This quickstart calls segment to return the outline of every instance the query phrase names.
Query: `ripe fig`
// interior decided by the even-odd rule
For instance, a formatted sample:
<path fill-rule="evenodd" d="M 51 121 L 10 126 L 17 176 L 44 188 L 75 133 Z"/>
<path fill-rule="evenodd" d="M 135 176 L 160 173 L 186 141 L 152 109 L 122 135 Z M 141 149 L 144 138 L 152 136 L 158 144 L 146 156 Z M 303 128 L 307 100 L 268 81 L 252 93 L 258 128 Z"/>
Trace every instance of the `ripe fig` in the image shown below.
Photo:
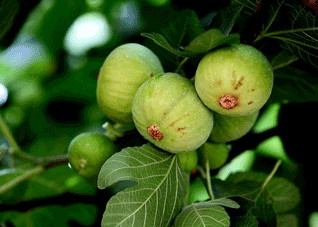
<path fill-rule="evenodd" d="M 126 43 L 114 49 L 106 58 L 100 70 L 97 86 L 97 101 L 100 108 L 108 118 L 118 123 L 127 124 L 133 123 L 131 112 L 131 107 L 133 96 L 141 84 L 151 77 L 158 74 L 163 73 L 163 68 L 159 59 L 150 49 L 140 44 L 134 43 Z"/>
<path fill-rule="evenodd" d="M 117 148 L 112 141 L 102 134 L 90 132 L 86 132 L 80 134 L 73 138 L 69 145 L 68 150 L 69 158 L 69 162 L 72 168 L 80 175 L 88 179 L 92 179 L 96 180 L 100 170 L 105 161 L 116 152 Z"/>
<path fill-rule="evenodd" d="M 188 152 L 186 152 L 177 154 L 177 156 L 180 162 L 182 169 L 186 171 L 187 172 L 191 172 L 197 167 L 198 161 L 198 155 L 196 150 Z"/>
<path fill-rule="evenodd" d="M 259 110 L 249 115 L 243 116 L 227 116 L 214 113 L 214 126 L 209 139 L 212 141 L 220 143 L 224 143 L 233 141 L 238 139 L 242 137 L 248 133 L 251 130 L 255 123 L 259 114 Z"/>
<path fill-rule="evenodd" d="M 163 73 L 165 74 L 155 76 L 147 80 L 137 91 L 133 99 L 132 110 L 133 119 L 136 127 L 140 134 L 146 139 L 158 147 L 172 153 L 181 153 L 195 150 L 205 142 L 211 133 L 213 125 L 213 116 L 212 111 L 207 108 L 201 101 L 198 96 L 192 83 L 187 79 L 175 73 Z"/>
<path fill-rule="evenodd" d="M 238 44 L 216 50 L 209 53 L 201 59 L 197 68 L 195 76 L 195 86 L 199 96 L 205 105 L 214 111 L 220 114 L 232 116 L 242 116 L 251 114 L 259 110 L 267 101 L 272 91 L 273 83 L 273 71 L 269 62 L 263 53 L 251 46 L 243 44 Z"/>
<path fill-rule="evenodd" d="M 225 143 L 221 143 L 205 142 L 198 150 L 200 162 L 200 164 L 204 166 L 207 159 L 209 162 L 210 169 L 217 169 L 219 168 L 226 163 L 229 153 L 229 149 Z"/>

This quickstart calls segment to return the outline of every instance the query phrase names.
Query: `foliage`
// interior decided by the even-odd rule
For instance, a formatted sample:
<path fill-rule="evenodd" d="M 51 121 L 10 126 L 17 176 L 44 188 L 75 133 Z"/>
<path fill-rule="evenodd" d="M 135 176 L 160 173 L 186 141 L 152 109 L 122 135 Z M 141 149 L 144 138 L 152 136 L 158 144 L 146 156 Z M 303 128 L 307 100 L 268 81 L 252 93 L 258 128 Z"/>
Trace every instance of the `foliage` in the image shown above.
<path fill-rule="evenodd" d="M 175 1 L 165 1 L 160 7 L 149 0 L 135 0 L 125 4 L 121 1 L 61 1 L 30 1 L 29 5 L 21 1 L 2 0 L 0 4 L 0 82 L 9 90 L 9 99 L 2 105 L 0 92 L 0 226 L 68 226 L 72 225 L 91 226 L 253 226 L 291 226 L 306 225 L 309 214 L 315 210 L 312 200 L 316 193 L 312 174 L 317 168 L 312 158 L 314 139 L 307 126 L 314 128 L 318 125 L 309 116 L 316 116 L 313 108 L 318 100 L 318 27 L 317 12 L 302 1 L 294 0 L 287 1 L 233 0 L 219 7 L 215 4 L 208 13 L 198 10 L 193 1 L 193 8 L 182 9 L 182 4 Z M 199 164 L 192 173 L 185 172 L 176 155 L 164 151 L 146 142 L 139 134 L 133 125 L 119 125 L 106 118 L 97 105 L 95 92 L 98 72 L 106 56 L 118 45 L 126 42 L 137 42 L 148 47 L 156 53 L 167 72 L 177 72 L 190 79 L 194 76 L 199 61 L 206 53 L 228 45 L 244 43 L 254 46 L 265 54 L 274 69 L 274 86 L 270 99 L 261 111 L 256 125 L 260 127 L 264 118 L 266 122 L 277 122 L 272 128 L 257 132 L 252 130 L 242 138 L 227 144 L 230 149 L 229 157 L 224 166 L 212 171 L 208 162 Z M 68 166 L 67 146 L 75 136 L 86 131 L 102 133 L 109 137 L 119 150 L 105 162 L 99 174 L 98 183 L 87 181 Z M 70 27 L 79 16 L 90 12 L 99 13 L 105 17 L 110 27 L 110 40 L 76 56 L 69 53 L 65 47 L 65 38 Z M 274 142 L 259 152 L 258 145 L 274 136 L 281 139 L 284 158 L 270 152 L 279 146 Z M 245 166 L 239 161 L 242 154 L 248 149 L 253 155 L 251 167 Z M 267 110 L 271 110 L 272 104 L 292 110 L 268 117 Z M 287 122 L 286 115 L 299 117 Z M 291 146 L 293 141 L 300 145 L 296 147 Z M 290 133 L 298 139 L 290 139 Z"/>

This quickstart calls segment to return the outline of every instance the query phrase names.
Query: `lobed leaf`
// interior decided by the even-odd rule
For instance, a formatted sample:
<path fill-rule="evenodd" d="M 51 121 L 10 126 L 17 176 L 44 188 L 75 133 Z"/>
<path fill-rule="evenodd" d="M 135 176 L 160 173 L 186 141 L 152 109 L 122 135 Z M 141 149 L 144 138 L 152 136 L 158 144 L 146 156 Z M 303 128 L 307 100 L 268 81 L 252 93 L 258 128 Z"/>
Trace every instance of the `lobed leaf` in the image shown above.
<path fill-rule="evenodd" d="M 102 220 L 102 226 L 168 226 L 175 216 L 185 204 L 186 200 L 187 191 L 189 184 L 188 175 L 182 170 L 177 161 L 177 157 L 173 154 L 162 151 L 149 144 L 138 147 L 126 148 L 115 154 L 105 162 L 100 172 L 98 179 L 98 187 L 102 189 L 107 187 L 117 182 L 128 180 L 136 181 L 137 185 L 130 188 L 127 188 L 113 196 L 108 202 Z"/>

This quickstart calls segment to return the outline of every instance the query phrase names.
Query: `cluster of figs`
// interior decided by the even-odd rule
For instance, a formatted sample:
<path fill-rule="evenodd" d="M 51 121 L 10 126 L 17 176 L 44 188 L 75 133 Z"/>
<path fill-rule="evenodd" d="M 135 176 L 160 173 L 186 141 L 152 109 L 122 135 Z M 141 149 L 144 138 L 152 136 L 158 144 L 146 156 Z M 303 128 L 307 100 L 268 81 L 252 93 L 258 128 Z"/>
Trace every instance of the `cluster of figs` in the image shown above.
<path fill-rule="evenodd" d="M 271 93 L 273 85 L 273 73 L 272 68 L 266 57 L 259 50 L 252 46 L 243 44 L 237 44 L 220 48 L 212 51 L 203 56 L 198 65 L 193 80 L 174 72 L 165 72 L 159 59 L 154 52 L 147 47 L 137 43 L 126 43 L 115 48 L 106 58 L 101 68 L 97 85 L 97 101 L 100 108 L 109 119 L 120 124 L 134 124 L 139 133 L 148 141 L 165 151 L 177 154 L 184 163 L 194 160 L 194 164 L 198 161 L 197 154 L 209 159 L 211 169 L 220 167 L 226 159 L 228 151 L 227 143 L 239 139 L 250 131 L 255 123 L 260 110 L 266 103 Z M 191 171 L 194 167 L 189 167 L 185 164 L 185 170 Z M 222 159 L 221 163 L 218 159 Z"/>

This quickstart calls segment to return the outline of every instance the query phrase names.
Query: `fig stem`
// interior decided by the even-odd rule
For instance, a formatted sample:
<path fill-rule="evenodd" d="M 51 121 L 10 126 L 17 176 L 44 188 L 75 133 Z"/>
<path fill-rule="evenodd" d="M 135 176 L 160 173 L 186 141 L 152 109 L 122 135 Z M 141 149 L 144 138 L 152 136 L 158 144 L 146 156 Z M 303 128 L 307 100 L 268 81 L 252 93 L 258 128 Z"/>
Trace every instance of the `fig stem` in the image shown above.
<path fill-rule="evenodd" d="M 13 148 L 17 150 L 21 150 L 18 144 L 11 131 L 3 119 L 2 115 L 0 113 L 0 130 L 5 138 L 6 138 L 8 142 Z"/>
<path fill-rule="evenodd" d="M 262 193 L 270 181 L 274 176 L 282 162 L 281 160 L 278 160 L 275 165 L 272 171 L 271 172 L 266 178 L 263 183 L 259 192 L 255 198 L 254 201 L 256 202 L 259 198 Z"/>
<path fill-rule="evenodd" d="M 43 172 L 46 169 L 42 166 L 37 166 L 29 170 L 24 172 L 24 173 L 17 177 L 5 184 L 1 186 L 0 187 L 0 194 L 4 193 L 8 191 L 19 184 Z"/>
<path fill-rule="evenodd" d="M 105 134 L 104 135 L 113 141 L 115 141 L 117 138 L 122 137 L 124 136 L 124 132 L 121 131 L 122 124 L 116 123 L 113 125 L 109 122 L 105 122 L 102 127 L 106 130 Z"/>
<path fill-rule="evenodd" d="M 179 73 L 184 64 L 189 60 L 189 57 L 185 57 L 178 65 L 176 71 L 175 69 L 175 73 Z"/>
<path fill-rule="evenodd" d="M 206 177 L 208 190 L 211 200 L 214 200 L 215 198 L 215 196 L 212 189 L 212 184 L 211 180 L 210 169 L 209 160 L 207 159 L 205 163 L 206 173 Z"/>

